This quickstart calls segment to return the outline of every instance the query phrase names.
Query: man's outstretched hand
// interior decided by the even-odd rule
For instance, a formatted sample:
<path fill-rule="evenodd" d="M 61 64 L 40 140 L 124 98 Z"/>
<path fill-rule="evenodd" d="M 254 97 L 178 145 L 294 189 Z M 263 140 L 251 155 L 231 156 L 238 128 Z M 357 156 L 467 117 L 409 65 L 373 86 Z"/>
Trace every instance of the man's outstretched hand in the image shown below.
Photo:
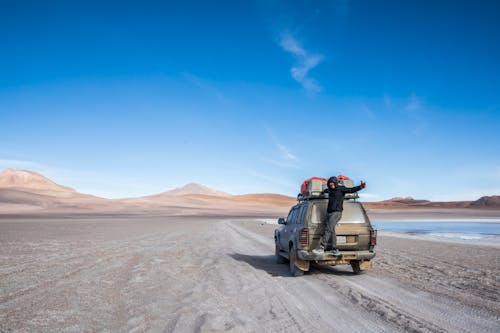
<path fill-rule="evenodd" d="M 362 181 L 361 182 L 361 187 L 363 190 L 366 186 L 366 182 Z"/>

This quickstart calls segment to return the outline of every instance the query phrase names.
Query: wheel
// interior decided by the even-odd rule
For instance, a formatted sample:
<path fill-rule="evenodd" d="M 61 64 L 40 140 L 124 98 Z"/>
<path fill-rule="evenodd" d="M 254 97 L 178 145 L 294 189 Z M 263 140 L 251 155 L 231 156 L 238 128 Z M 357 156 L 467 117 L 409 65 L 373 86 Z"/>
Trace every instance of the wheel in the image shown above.
<path fill-rule="evenodd" d="M 279 264 L 283 264 L 287 262 L 286 258 L 285 258 L 279 254 L 279 247 L 277 243 L 275 246 L 275 251 L 276 263 Z"/>
<path fill-rule="evenodd" d="M 360 261 L 351 261 L 350 263 L 353 270 L 354 274 L 360 274 L 362 271 L 360 267 Z"/>
<path fill-rule="evenodd" d="M 293 245 L 292 246 L 290 249 L 290 261 L 289 259 L 290 267 L 290 271 L 291 275 L 295 277 L 298 276 L 302 276 L 304 275 L 304 271 L 300 270 L 295 264 L 296 260 L 296 251 Z"/>

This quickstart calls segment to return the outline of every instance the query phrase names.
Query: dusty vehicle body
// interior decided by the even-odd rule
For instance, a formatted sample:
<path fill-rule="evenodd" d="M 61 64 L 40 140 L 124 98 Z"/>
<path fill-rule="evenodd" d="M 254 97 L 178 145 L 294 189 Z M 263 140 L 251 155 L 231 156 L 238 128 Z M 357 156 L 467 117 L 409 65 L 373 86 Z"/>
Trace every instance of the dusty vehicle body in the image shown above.
<path fill-rule="evenodd" d="M 316 199 L 305 200 L 292 207 L 287 218 L 280 218 L 277 222 L 283 226 L 275 230 L 276 259 L 279 264 L 289 261 L 291 274 L 295 276 L 299 276 L 309 269 L 311 263 L 334 266 L 350 264 L 355 274 L 372 267 L 372 260 L 375 256 L 376 232 L 372 227 L 369 219 L 361 203 L 351 200 L 344 201 L 344 210 L 342 218 L 336 226 L 337 246 L 342 256 L 334 256 L 326 250 L 324 254 L 315 254 L 311 251 L 318 246 L 325 227 L 326 210 L 328 199 L 320 198 Z"/>

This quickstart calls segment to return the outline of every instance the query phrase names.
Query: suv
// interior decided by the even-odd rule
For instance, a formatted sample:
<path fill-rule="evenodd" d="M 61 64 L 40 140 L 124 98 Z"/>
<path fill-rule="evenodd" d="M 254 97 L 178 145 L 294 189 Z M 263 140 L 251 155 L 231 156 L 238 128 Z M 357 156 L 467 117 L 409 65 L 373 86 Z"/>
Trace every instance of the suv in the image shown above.
<path fill-rule="evenodd" d="M 290 211 L 287 218 L 279 218 L 278 223 L 283 226 L 275 230 L 275 251 L 277 263 L 283 264 L 289 260 L 291 276 L 300 276 L 309 270 L 311 262 L 321 265 L 339 265 L 350 264 L 355 274 L 359 273 L 363 270 L 372 268 L 372 260 L 375 256 L 375 249 L 377 232 L 372 227 L 365 210 L 360 202 L 348 200 L 344 201 L 344 209 L 342 218 L 336 226 L 337 246 L 342 255 L 334 256 L 326 250 L 324 254 L 315 254 L 311 251 L 317 247 L 324 230 L 328 199 L 320 198 L 300 201 Z"/>

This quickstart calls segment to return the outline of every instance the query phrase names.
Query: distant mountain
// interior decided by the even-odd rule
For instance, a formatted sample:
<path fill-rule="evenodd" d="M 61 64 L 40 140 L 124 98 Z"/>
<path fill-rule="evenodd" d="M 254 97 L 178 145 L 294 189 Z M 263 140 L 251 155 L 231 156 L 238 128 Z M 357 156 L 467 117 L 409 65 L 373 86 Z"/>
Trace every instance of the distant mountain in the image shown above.
<path fill-rule="evenodd" d="M 395 197 L 388 200 L 382 201 L 383 204 L 383 202 L 390 203 L 412 205 L 424 205 L 429 203 L 431 201 L 427 200 L 415 200 L 414 198 L 410 197 Z"/>
<path fill-rule="evenodd" d="M 28 189 L 31 191 L 48 191 L 69 192 L 73 193 L 77 191 L 69 187 L 64 186 L 57 184 L 49 179 L 33 171 L 21 170 L 6 169 L 0 173 L 0 188 L 23 189 Z"/>
<path fill-rule="evenodd" d="M 80 193 L 73 189 L 56 183 L 42 175 L 33 171 L 6 169 L 0 173 L 0 213 L 12 213 L 44 211 L 70 212 L 75 211 L 82 211 L 111 210 L 116 209 L 119 205 L 114 201 Z"/>
<path fill-rule="evenodd" d="M 201 184 L 194 183 L 190 183 L 181 187 L 171 190 L 155 195 L 156 196 L 172 196 L 195 195 L 202 195 L 215 196 L 226 197 L 230 196 L 230 194 L 217 190 Z"/>
<path fill-rule="evenodd" d="M 477 208 L 496 209 L 500 209 L 500 196 L 485 196 L 475 201 L 460 201 L 438 202 L 426 200 L 416 200 L 410 197 L 396 197 L 391 199 L 378 202 L 365 202 L 364 205 L 366 208 L 379 209 L 414 209 L 423 208 L 442 209 L 465 208 Z"/>
<path fill-rule="evenodd" d="M 496 207 L 500 208 L 500 196 L 484 196 L 479 199 L 470 203 L 470 206 L 473 207 L 479 208 L 484 207 Z"/>

